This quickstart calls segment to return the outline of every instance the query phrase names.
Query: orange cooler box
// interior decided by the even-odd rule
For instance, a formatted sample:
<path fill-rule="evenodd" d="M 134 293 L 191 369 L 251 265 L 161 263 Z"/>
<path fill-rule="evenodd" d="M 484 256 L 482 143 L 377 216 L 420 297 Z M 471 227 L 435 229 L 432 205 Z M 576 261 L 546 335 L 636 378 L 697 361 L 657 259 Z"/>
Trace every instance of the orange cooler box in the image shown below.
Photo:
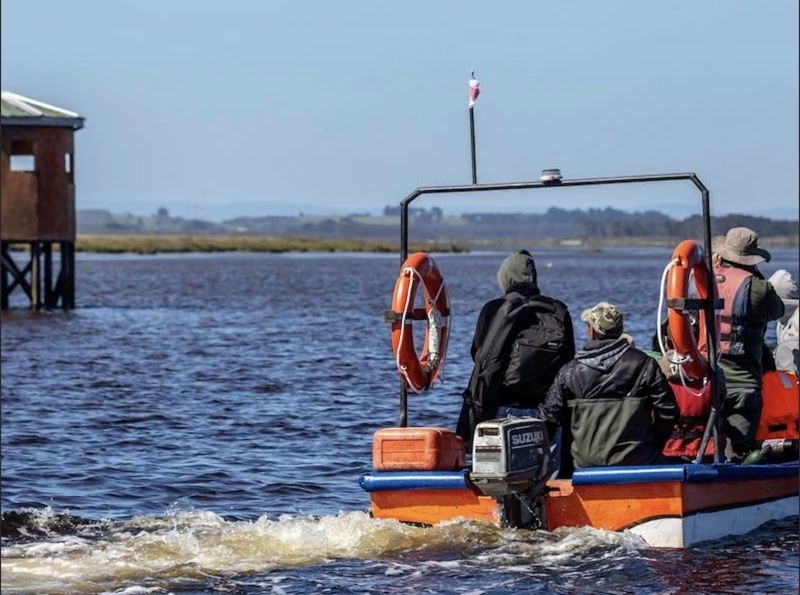
<path fill-rule="evenodd" d="M 399 427 L 395 428 L 386 428 L 376 431 L 373 437 L 373 468 L 378 471 L 441 470 L 456 470 L 465 467 L 466 453 L 464 441 L 451 430 L 444 428 L 412 427 Z"/>

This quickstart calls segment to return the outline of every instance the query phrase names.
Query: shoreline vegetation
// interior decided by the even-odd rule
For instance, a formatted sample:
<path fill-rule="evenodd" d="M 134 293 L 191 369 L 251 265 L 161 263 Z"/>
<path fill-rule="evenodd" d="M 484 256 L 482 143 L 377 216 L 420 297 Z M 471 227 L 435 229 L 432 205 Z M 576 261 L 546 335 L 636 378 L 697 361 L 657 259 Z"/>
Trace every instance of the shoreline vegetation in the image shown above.
<path fill-rule="evenodd" d="M 393 253 L 398 251 L 397 243 L 372 241 L 356 239 L 332 239 L 305 237 L 186 235 L 86 235 L 78 234 L 76 241 L 76 252 L 117 254 L 126 253 L 149 255 L 160 253 L 258 252 L 265 253 L 308 252 L 354 252 Z M 466 246 L 447 243 L 431 243 L 413 245 L 414 250 L 422 250 L 430 252 L 461 252 L 468 251 Z"/>
<path fill-rule="evenodd" d="M 338 239 L 305 237 L 198 235 L 109 235 L 77 234 L 75 252 L 109 254 L 129 254 L 150 255 L 165 253 L 260 252 L 265 253 L 306 252 L 352 252 L 395 253 L 399 251 L 399 241 L 379 241 L 356 239 Z M 500 238 L 487 241 L 473 241 L 468 244 L 461 241 L 410 241 L 409 252 L 419 251 L 447 253 L 459 253 L 481 250 L 519 246 L 564 246 L 599 252 L 604 246 L 674 246 L 686 238 L 647 238 L 625 237 L 618 238 L 561 239 L 547 238 Z M 766 248 L 797 247 L 799 242 L 798 238 L 784 237 L 762 238 L 762 243 Z M 26 249 L 19 245 L 18 249 Z"/>

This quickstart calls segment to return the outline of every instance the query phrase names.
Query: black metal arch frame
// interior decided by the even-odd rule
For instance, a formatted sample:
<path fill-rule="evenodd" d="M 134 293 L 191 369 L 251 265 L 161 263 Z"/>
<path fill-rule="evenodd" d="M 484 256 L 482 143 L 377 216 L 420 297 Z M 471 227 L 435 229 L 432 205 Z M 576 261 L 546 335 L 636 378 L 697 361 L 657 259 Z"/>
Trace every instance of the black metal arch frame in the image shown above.
<path fill-rule="evenodd" d="M 532 190 L 536 189 L 623 184 L 689 181 L 700 191 L 702 205 L 704 257 L 705 265 L 709 272 L 713 271 L 711 241 L 709 191 L 694 172 L 665 174 L 588 178 L 569 180 L 539 181 L 504 183 L 419 187 L 401 201 L 400 249 L 401 266 L 408 256 L 409 206 L 414 200 L 423 195 L 440 194 L 453 194 L 515 190 Z M 715 325 L 706 325 L 711 388 L 713 396 L 712 409 L 696 461 L 701 462 L 709 439 L 713 437 L 715 446 L 714 461 L 719 463 L 724 447 L 721 440 L 721 420 L 722 398 L 717 380 L 717 362 Z M 399 427 L 407 427 L 408 413 L 408 388 L 405 381 L 401 379 Z M 713 320 L 715 315 L 715 305 L 712 298 L 704 300 L 691 300 L 692 304 L 702 308 L 707 320 Z M 707 296 L 713 296 L 713 274 L 708 274 Z M 668 303 L 668 307 L 677 307 Z"/>

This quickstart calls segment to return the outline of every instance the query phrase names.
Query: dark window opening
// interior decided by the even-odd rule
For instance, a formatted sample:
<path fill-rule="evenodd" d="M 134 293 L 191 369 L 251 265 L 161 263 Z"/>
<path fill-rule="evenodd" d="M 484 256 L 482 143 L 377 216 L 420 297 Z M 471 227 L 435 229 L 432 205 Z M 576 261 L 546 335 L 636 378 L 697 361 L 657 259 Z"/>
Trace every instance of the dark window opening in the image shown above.
<path fill-rule="evenodd" d="M 28 140 L 13 140 L 11 143 L 10 168 L 13 171 L 34 172 L 36 170 L 35 147 L 35 142 Z"/>

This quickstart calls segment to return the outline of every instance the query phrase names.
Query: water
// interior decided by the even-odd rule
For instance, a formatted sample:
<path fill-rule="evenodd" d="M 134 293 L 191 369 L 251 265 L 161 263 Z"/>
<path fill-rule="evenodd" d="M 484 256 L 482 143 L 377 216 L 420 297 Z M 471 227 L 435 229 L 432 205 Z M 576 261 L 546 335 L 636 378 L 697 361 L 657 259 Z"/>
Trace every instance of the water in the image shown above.
<path fill-rule="evenodd" d="M 769 524 L 754 533 L 683 551 L 652 549 L 632 535 L 582 529 L 547 532 L 506 531 L 464 521 L 427 529 L 368 518 L 369 496 L 358 487 L 358 476 L 371 468 L 371 436 L 376 429 L 397 424 L 399 387 L 383 311 L 389 307 L 399 263 L 398 255 L 250 254 L 115 256 L 78 254 L 76 310 L 30 313 L 18 293 L 2 319 L 2 593 L 224 593 L 247 594 L 277 593 L 644 594 L 792 593 L 798 591 L 798 519 Z M 541 288 L 568 303 L 581 341 L 580 311 L 603 298 L 619 304 L 637 344 L 648 348 L 655 329 L 660 277 L 672 250 L 660 248 L 583 251 L 577 248 L 536 249 Z M 505 254 L 436 255 L 447 282 L 454 314 L 443 382 L 424 395 L 410 395 L 409 425 L 455 426 L 461 393 L 470 373 L 469 345 L 478 308 L 497 293 L 495 270 Z M 765 274 L 783 267 L 798 275 L 797 252 L 775 249 Z"/>

